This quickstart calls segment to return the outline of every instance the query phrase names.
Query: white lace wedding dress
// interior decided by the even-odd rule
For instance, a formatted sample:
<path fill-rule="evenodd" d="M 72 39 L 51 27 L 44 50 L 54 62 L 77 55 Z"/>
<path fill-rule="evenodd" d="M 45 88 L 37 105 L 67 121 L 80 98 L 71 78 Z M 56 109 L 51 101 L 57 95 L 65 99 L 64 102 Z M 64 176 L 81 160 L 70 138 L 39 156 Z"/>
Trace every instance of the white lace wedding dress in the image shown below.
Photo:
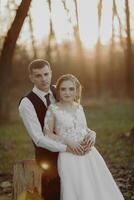
<path fill-rule="evenodd" d="M 61 185 L 61 196 L 60 200 L 122 200 L 124 199 L 110 172 L 106 165 L 104 160 L 95 147 L 92 147 L 92 150 L 87 154 L 83 156 L 79 156 L 69 153 L 65 152 L 59 153 L 58 162 L 58 172 L 60 177 Z M 53 116 L 55 122 L 54 125 L 56 133 L 69 140 L 77 142 L 82 141 L 85 135 L 89 134 L 91 137 L 95 138 L 94 132 L 89 129 L 87 129 L 87 125 L 83 109 L 81 105 L 76 106 L 71 112 L 62 107 L 56 104 L 50 106 L 47 112 L 45 119 L 45 126 L 48 130 L 49 126 L 48 125 Z"/>

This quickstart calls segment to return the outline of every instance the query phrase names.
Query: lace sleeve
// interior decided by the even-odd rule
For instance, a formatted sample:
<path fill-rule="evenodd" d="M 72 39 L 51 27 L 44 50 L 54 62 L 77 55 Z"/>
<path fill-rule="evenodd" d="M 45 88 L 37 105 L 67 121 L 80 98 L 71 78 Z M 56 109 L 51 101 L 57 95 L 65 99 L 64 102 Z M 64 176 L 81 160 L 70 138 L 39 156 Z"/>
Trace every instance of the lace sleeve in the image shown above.
<path fill-rule="evenodd" d="M 56 141 L 58 141 L 65 144 L 64 139 L 60 136 L 56 134 L 54 129 L 55 125 L 55 118 L 53 110 L 53 107 L 51 106 L 50 105 L 46 113 L 46 115 L 44 121 L 44 134 L 47 134 L 48 136 Z"/>
<path fill-rule="evenodd" d="M 92 130 L 87 127 L 87 133 L 93 141 L 94 145 L 95 144 L 96 138 L 96 132 Z"/>
<path fill-rule="evenodd" d="M 81 105 L 82 114 L 85 122 L 87 133 L 87 137 L 88 135 L 91 139 L 91 141 L 92 139 L 94 144 L 95 144 L 96 138 L 96 132 L 88 128 L 86 119 L 84 111 L 82 106 Z"/>

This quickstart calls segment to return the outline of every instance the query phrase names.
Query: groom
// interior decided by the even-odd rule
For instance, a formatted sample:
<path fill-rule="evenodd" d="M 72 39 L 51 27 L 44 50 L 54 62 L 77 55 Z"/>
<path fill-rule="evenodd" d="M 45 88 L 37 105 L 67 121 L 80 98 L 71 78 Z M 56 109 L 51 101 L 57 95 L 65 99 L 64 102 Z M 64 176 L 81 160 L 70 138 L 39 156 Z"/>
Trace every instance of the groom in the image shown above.
<path fill-rule="evenodd" d="M 89 152 L 91 147 L 93 143 L 89 138 L 85 138 L 82 143 L 74 146 L 67 146 L 59 142 L 53 140 L 43 133 L 44 121 L 45 116 L 47 109 L 50 104 L 55 102 L 56 97 L 55 92 L 55 87 L 51 83 L 52 73 L 50 65 L 46 60 L 38 59 L 31 62 L 28 68 L 30 81 L 34 84 L 32 91 L 27 94 L 21 101 L 19 107 L 19 112 L 27 131 L 31 138 L 34 144 L 35 150 L 35 157 L 38 165 L 45 169 L 43 178 L 42 183 L 42 195 L 45 200 L 49 200 L 51 199 L 56 200 L 60 200 L 59 193 L 60 195 L 59 188 L 59 178 L 57 178 L 57 168 L 56 170 L 58 152 L 68 152 L 79 155 L 83 155 L 88 152 Z"/>

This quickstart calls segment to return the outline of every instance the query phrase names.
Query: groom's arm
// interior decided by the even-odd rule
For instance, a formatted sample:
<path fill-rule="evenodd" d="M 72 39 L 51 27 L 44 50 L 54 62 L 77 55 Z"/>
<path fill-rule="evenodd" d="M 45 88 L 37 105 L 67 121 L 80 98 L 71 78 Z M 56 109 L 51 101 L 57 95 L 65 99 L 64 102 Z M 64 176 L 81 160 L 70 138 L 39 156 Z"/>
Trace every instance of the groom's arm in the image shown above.
<path fill-rule="evenodd" d="M 20 117 L 21 117 L 25 127 L 28 133 L 33 141 L 36 145 L 36 146 L 44 148 L 49 150 L 53 152 L 66 152 L 67 148 L 67 146 L 58 142 L 53 140 L 46 135 L 43 134 L 42 129 L 37 117 L 34 107 L 31 102 L 30 102 L 28 98 L 25 97 L 21 102 L 19 106 L 19 111 Z"/>
<path fill-rule="evenodd" d="M 27 97 L 25 97 L 21 102 L 19 106 L 19 112 L 20 116 L 29 135 L 33 141 L 36 145 L 36 146 L 44 148 L 49 150 L 53 152 L 69 152 L 73 154 L 80 155 L 81 155 L 85 154 L 84 147 L 85 149 L 85 144 L 83 145 L 79 144 L 72 146 L 66 145 L 59 142 L 55 141 L 47 136 L 43 134 L 42 129 L 38 120 L 34 107 Z"/>

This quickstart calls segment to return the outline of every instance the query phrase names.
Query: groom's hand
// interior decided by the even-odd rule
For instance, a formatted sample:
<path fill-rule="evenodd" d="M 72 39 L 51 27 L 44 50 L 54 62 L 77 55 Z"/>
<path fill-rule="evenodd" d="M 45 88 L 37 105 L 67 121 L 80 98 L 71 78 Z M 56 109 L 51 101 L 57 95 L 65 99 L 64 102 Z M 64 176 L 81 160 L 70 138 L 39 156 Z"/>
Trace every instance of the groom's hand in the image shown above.
<path fill-rule="evenodd" d="M 77 155 L 84 155 L 85 153 L 84 145 L 83 147 L 82 145 L 78 143 L 76 144 L 68 144 L 67 147 L 66 153 L 67 152 Z"/>
<path fill-rule="evenodd" d="M 91 151 L 91 148 L 94 144 L 93 138 L 92 140 L 89 136 L 86 136 L 81 143 L 70 143 L 70 141 L 67 145 L 67 149 L 66 151 L 73 154 L 78 155 L 84 155 Z"/>

